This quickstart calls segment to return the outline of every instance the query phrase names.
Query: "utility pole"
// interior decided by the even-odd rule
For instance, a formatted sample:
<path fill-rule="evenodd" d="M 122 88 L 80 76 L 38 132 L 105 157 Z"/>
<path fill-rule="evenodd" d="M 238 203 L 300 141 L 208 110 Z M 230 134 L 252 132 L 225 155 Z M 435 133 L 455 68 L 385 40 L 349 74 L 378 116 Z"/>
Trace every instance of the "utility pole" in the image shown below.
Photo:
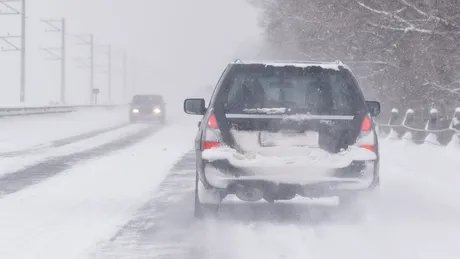
<path fill-rule="evenodd" d="M 95 101 L 94 97 L 96 93 L 97 89 L 94 88 L 94 38 L 93 34 L 88 34 L 90 35 L 77 35 L 77 38 L 82 42 L 78 45 L 87 46 L 88 46 L 90 50 L 90 53 L 88 58 L 77 58 L 76 60 L 83 64 L 85 68 L 86 67 L 89 67 L 90 71 L 90 81 L 89 96 L 90 104 L 93 104 Z M 85 62 L 85 61 L 89 61 L 89 65 Z"/>
<path fill-rule="evenodd" d="M 2 47 L 2 51 L 20 51 L 21 56 L 20 57 L 20 101 L 21 103 L 25 102 L 26 70 L 26 0 L 0 0 L 0 6 L 6 7 L 7 11 L 5 12 L 0 12 L 0 15 L 21 15 L 21 31 L 20 35 L 12 35 L 0 36 L 0 39 L 10 47 L 6 49 Z M 12 3 L 17 3 L 21 1 L 21 10 L 19 10 L 12 5 Z M 20 47 L 12 41 L 14 39 L 20 39 Z"/>
<path fill-rule="evenodd" d="M 60 100 L 62 104 L 66 103 L 65 95 L 66 97 L 66 20 L 63 18 L 59 20 L 43 20 L 43 22 L 48 25 L 51 29 L 47 29 L 46 32 L 61 32 L 61 48 L 44 48 L 42 49 L 54 57 L 52 60 L 61 60 L 61 81 Z M 55 53 L 58 49 L 60 52 L 60 56 Z M 60 27 L 56 25 L 56 23 L 60 23 Z"/>

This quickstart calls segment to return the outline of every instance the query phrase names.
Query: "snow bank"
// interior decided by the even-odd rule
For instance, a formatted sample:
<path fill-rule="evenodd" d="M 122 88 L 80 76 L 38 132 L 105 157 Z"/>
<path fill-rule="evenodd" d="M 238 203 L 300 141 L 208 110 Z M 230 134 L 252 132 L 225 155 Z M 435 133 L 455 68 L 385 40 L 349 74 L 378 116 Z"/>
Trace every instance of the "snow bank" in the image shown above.
<path fill-rule="evenodd" d="M 387 137 L 389 139 L 399 140 L 399 137 L 397 132 L 392 128 L 391 127 L 390 132 Z"/>
<path fill-rule="evenodd" d="M 53 141 L 90 132 L 114 127 L 119 125 L 128 124 L 128 116 L 126 107 L 122 107 L 111 109 L 104 109 L 84 110 L 66 114 L 52 114 L 36 116 L 16 117 L 2 118 L 0 121 L 0 153 L 21 151 L 23 150 L 35 148 L 39 146 L 48 144 Z"/>
<path fill-rule="evenodd" d="M 432 133 L 429 133 L 426 137 L 424 141 L 426 144 L 430 144 L 438 146 L 442 146 L 441 145 L 437 138 L 436 134 Z"/>

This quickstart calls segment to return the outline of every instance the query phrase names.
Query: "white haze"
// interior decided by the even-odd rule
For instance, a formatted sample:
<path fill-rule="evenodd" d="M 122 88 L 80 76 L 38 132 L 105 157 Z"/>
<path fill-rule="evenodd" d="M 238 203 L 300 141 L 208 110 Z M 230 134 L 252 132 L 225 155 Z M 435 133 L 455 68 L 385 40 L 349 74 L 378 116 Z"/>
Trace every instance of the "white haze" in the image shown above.
<path fill-rule="evenodd" d="M 251 57 L 256 54 L 261 35 L 257 25 L 257 11 L 243 0 L 132 0 L 128 1 L 116 0 L 28 0 L 27 5 L 27 81 L 26 104 L 46 104 L 52 101 L 59 101 L 60 74 L 58 61 L 46 60 L 49 56 L 39 48 L 44 47 L 59 47 L 59 33 L 45 33 L 46 26 L 39 20 L 65 17 L 67 21 L 67 102 L 71 104 L 87 104 L 89 100 L 89 70 L 81 67 L 74 59 L 87 56 L 89 52 L 87 47 L 78 45 L 75 35 L 93 33 L 97 45 L 110 43 L 114 46 L 112 88 L 114 102 L 127 101 L 122 96 L 122 50 L 126 49 L 129 57 L 128 78 L 128 87 L 139 93 L 162 93 L 177 106 L 179 99 L 196 92 L 195 90 L 215 83 L 226 63 L 237 57 Z M 0 106 L 19 105 L 19 52 L 2 52 L 0 56 L 1 81 L 0 90 Z M 103 74 L 106 66 L 106 60 L 102 49 L 96 48 L 96 59 L 97 72 L 95 86 L 101 89 L 100 103 L 107 103 L 107 75 Z M 0 16 L 0 34 L 18 34 L 20 26 L 20 16 Z"/>

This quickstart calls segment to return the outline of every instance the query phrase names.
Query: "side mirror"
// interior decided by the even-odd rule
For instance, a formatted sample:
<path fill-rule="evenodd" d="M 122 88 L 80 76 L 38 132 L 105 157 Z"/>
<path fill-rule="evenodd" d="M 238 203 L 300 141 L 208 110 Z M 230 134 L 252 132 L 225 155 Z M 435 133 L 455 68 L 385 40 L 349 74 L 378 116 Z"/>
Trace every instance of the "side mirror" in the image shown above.
<path fill-rule="evenodd" d="M 184 109 L 185 113 L 189 114 L 198 115 L 204 115 L 206 111 L 205 102 L 205 100 L 203 99 L 186 99 L 184 102 Z"/>
<path fill-rule="evenodd" d="M 366 104 L 369 110 L 372 117 L 376 117 L 380 114 L 381 110 L 381 107 L 379 102 L 375 101 L 366 101 Z"/>

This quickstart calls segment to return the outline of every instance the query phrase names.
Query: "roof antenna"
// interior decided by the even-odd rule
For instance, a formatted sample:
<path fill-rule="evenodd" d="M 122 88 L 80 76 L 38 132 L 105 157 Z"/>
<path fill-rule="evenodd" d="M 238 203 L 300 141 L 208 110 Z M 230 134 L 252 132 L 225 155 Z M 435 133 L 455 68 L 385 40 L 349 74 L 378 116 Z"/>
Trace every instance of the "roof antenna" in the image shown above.
<path fill-rule="evenodd" d="M 237 59 L 233 62 L 236 63 L 242 63 L 240 59 Z"/>

